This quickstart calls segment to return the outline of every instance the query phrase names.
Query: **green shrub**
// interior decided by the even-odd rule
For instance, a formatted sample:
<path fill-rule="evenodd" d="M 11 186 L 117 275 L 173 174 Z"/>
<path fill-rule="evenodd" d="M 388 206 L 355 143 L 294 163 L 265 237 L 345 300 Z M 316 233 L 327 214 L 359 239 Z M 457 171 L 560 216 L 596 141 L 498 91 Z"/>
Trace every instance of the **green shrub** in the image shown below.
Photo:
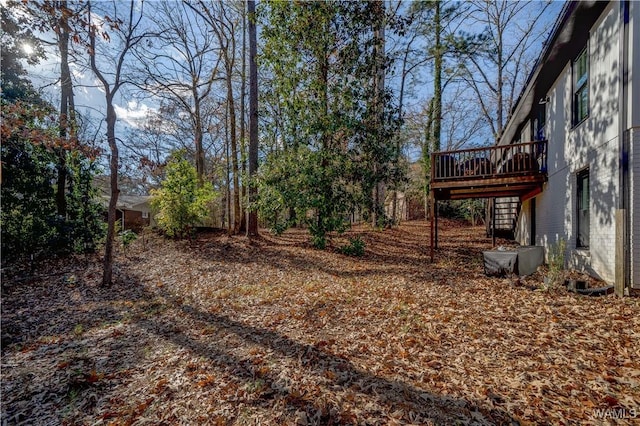
<path fill-rule="evenodd" d="M 180 150 L 172 153 L 168 161 L 166 171 L 166 177 L 160 189 L 152 191 L 152 207 L 156 213 L 156 223 L 168 236 L 181 238 L 187 236 L 191 228 L 201 222 L 209 213 L 208 204 L 212 202 L 216 195 L 210 182 L 205 182 L 200 188 L 198 184 L 196 170 L 185 158 L 186 150 Z"/>
<path fill-rule="evenodd" d="M 324 250 L 326 247 L 327 240 L 326 239 L 326 235 L 313 235 L 312 233 L 311 238 L 311 243 L 313 247 L 320 250 Z"/>
<path fill-rule="evenodd" d="M 129 229 L 126 230 L 120 233 L 120 237 L 122 242 L 123 247 L 126 248 L 134 241 L 137 239 L 137 234 L 133 231 Z"/>
<path fill-rule="evenodd" d="M 349 224 L 344 222 L 353 209 L 356 193 L 360 190 L 353 185 L 346 185 L 345 173 L 354 167 L 343 153 L 335 151 L 318 151 L 303 147 L 269 155 L 261 166 L 260 171 L 255 183 L 259 187 L 258 198 L 251 208 L 258 211 L 262 219 L 267 222 L 274 232 L 279 233 L 296 224 L 305 224 L 309 230 L 311 243 L 315 248 L 322 249 L 326 247 L 326 235 L 331 232 L 343 232 Z M 294 212 L 293 217 L 285 212 Z"/>
<path fill-rule="evenodd" d="M 560 284 L 564 278 L 565 263 L 566 241 L 563 239 L 559 239 L 557 243 L 549 245 L 548 260 L 549 271 L 548 276 L 549 281 L 547 285 L 548 288 L 553 288 Z"/>
<path fill-rule="evenodd" d="M 343 246 L 339 248 L 340 253 L 350 256 L 360 257 L 364 255 L 365 249 L 365 243 L 360 236 L 349 238 L 349 244 Z"/>
<path fill-rule="evenodd" d="M 43 144 L 14 137 L 3 141 L 1 148 L 2 171 L 3 179 L 1 190 L 2 207 L 0 221 L 3 261 L 13 261 L 30 256 L 89 252 L 94 250 L 105 229 L 102 217 L 102 208 L 97 201 L 96 192 L 91 183 L 96 172 L 97 164 L 78 151 L 57 153 Z M 67 174 L 67 189 L 65 193 L 66 215 L 58 215 L 54 185 L 58 176 L 56 171 L 62 155 L 65 159 L 64 163 Z"/>

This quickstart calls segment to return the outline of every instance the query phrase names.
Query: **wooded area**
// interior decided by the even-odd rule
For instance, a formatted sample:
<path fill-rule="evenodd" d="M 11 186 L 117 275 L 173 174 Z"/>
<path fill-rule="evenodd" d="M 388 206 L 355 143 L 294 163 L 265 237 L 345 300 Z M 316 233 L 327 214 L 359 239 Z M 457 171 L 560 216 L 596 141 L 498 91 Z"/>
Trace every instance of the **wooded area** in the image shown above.
<path fill-rule="evenodd" d="M 56 215 L 64 217 L 72 185 L 67 157 L 90 151 L 87 161 L 108 200 L 106 236 L 94 229 L 91 241 L 104 240 L 104 285 L 111 283 L 113 242 L 118 236 L 118 195 L 147 195 L 163 186 L 168 160 L 178 152 L 195 167 L 199 189 L 211 184 L 212 197 L 205 197 L 208 211 L 179 222 L 185 227 L 206 226 L 225 228 L 232 234 L 257 234 L 258 223 L 279 233 L 290 227 L 307 227 L 314 246 L 324 248 L 328 232 L 342 232 L 353 223 L 366 222 L 381 229 L 428 212 L 430 153 L 446 148 L 491 144 L 505 123 L 502 111 L 511 108 L 528 70 L 527 63 L 551 22 L 543 19 L 547 4 L 423 2 L 261 2 L 256 10 L 255 2 L 99 2 L 67 1 L 9 1 L 3 9 L 3 112 L 16 107 L 29 109 L 35 100 L 53 111 L 55 120 L 43 122 L 21 110 L 22 117 L 12 125 L 11 114 L 5 116 L 3 131 L 9 136 L 13 127 L 25 122 L 44 134 L 56 133 L 60 143 L 33 137 L 19 141 L 47 146 L 54 156 Z M 31 250 L 14 253 L 18 258 L 49 250 L 54 244 L 28 235 L 44 233 L 28 229 L 11 235 Z M 472 201 L 452 206 L 460 216 L 483 210 Z M 55 72 L 33 73 L 33 67 L 54 60 Z M 62 251 L 92 250 L 95 242 L 64 246 Z M 472 112 L 465 106 L 474 98 L 483 107 Z M 485 72 L 486 65 L 496 63 L 497 74 Z M 57 111 L 48 99 L 60 99 Z M 5 185 L 10 193 L 11 178 Z M 173 234 L 172 225 L 164 231 Z"/>

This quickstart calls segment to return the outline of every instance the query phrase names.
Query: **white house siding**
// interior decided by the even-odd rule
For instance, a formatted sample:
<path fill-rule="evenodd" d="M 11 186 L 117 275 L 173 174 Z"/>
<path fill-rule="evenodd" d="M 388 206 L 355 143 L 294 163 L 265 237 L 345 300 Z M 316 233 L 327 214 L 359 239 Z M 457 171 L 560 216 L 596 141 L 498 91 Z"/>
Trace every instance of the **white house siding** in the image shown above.
<path fill-rule="evenodd" d="M 630 11 L 628 56 L 629 60 L 628 95 L 628 112 L 627 119 L 630 129 L 628 133 L 630 140 L 630 182 L 631 198 L 630 202 L 631 210 L 631 282 L 633 287 L 640 288 L 640 100 L 640 2 L 630 1 Z"/>
<path fill-rule="evenodd" d="M 588 272 L 612 284 L 615 277 L 615 211 L 619 195 L 618 155 L 619 151 L 618 135 L 619 61 L 618 39 L 619 17 L 618 3 L 612 3 L 591 30 L 588 44 L 589 54 L 589 102 L 590 110 L 588 118 L 574 128 L 572 124 L 572 77 L 570 60 L 549 92 L 550 101 L 547 106 L 548 164 L 548 180 L 542 193 L 536 197 L 536 244 L 548 247 L 562 238 L 567 241 L 567 262 L 569 267 Z M 589 167 L 590 191 L 590 250 L 576 249 L 577 224 L 576 220 L 577 172 Z M 528 232 L 520 232 L 519 243 L 529 243 L 523 239 Z M 522 215 L 530 215 L 530 208 L 522 208 Z M 528 223 L 528 219 L 522 218 L 521 224 Z"/>
<path fill-rule="evenodd" d="M 628 105 L 628 120 L 629 128 L 633 128 L 636 135 L 640 130 L 640 43 L 640 2 L 634 1 L 630 1 L 630 8 L 629 36 L 628 45 L 629 71 L 628 82 L 629 86 Z"/>
<path fill-rule="evenodd" d="M 631 225 L 631 283 L 634 288 L 640 288 L 640 126 L 630 130 L 629 134 L 630 140 L 630 170 L 631 206 L 632 208 L 630 217 Z"/>

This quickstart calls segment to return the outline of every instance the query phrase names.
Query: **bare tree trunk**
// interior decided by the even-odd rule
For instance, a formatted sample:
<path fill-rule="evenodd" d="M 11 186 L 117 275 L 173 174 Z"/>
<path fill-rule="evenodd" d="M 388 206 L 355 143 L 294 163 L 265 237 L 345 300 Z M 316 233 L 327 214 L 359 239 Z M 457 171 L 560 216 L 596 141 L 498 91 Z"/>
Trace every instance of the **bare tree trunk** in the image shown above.
<path fill-rule="evenodd" d="M 435 5 L 434 24 L 435 22 L 435 43 L 434 66 L 434 87 L 433 110 L 433 148 L 432 152 L 436 152 L 441 150 L 441 132 L 442 110 L 442 75 L 443 49 L 441 39 L 442 32 L 441 19 L 441 0 L 436 0 Z"/>
<path fill-rule="evenodd" d="M 233 208 L 234 216 L 233 233 L 237 234 L 240 228 L 241 213 L 240 204 L 239 171 L 238 152 L 237 127 L 234 94 L 232 84 L 232 67 L 227 67 L 227 91 L 230 125 L 229 123 L 229 128 L 231 148 L 232 172 L 233 176 Z"/>
<path fill-rule="evenodd" d="M 378 200 L 379 196 L 378 193 L 379 187 L 376 182 L 372 190 L 372 198 L 371 221 L 371 225 L 373 228 L 377 228 L 378 218 Z M 373 171 L 374 177 L 377 173 L 377 164 L 373 164 Z"/>
<path fill-rule="evenodd" d="M 114 57 L 116 65 L 113 71 L 113 82 L 109 83 L 99 68 L 96 61 L 96 35 L 97 29 L 92 26 L 91 1 L 87 2 L 87 10 L 89 26 L 90 55 L 90 68 L 103 87 L 105 95 L 107 112 L 106 116 L 107 132 L 107 139 L 111 153 L 110 164 L 110 173 L 111 195 L 108 210 L 108 223 L 103 264 L 103 273 L 102 286 L 108 286 L 112 283 L 113 263 L 113 243 L 115 235 L 116 207 L 119 194 L 118 183 L 118 164 L 119 156 L 115 131 L 115 126 L 117 118 L 113 103 L 114 96 L 122 86 L 122 70 L 126 56 L 131 49 L 145 37 L 144 35 L 135 35 L 136 29 L 142 18 L 143 14 L 142 8 L 139 11 L 139 15 L 134 23 L 134 15 L 136 8 L 133 0 L 131 0 L 128 11 L 128 22 L 124 23 L 119 29 L 123 38 L 123 45 Z"/>
<path fill-rule="evenodd" d="M 257 57 L 257 39 L 255 7 L 255 1 L 250 0 L 247 2 L 249 25 L 249 72 L 250 76 L 249 99 L 249 178 L 255 177 L 258 169 L 258 81 L 256 57 Z M 253 209 L 249 211 L 247 231 L 247 236 L 252 237 L 258 235 L 258 219 L 256 211 Z M 252 180 L 249 187 L 249 203 L 255 202 L 257 195 L 257 188 Z"/>
<path fill-rule="evenodd" d="M 113 259 L 113 246 L 115 235 L 116 210 L 119 193 L 118 182 L 118 168 L 119 154 L 115 134 L 116 113 L 113 104 L 113 98 L 107 95 L 107 114 L 106 118 L 107 128 L 107 138 L 110 150 L 110 184 L 111 190 L 108 211 L 108 220 L 107 235 L 105 247 L 105 253 L 103 261 L 103 278 L 102 283 L 104 287 L 112 283 Z"/>
<path fill-rule="evenodd" d="M 423 150 L 423 170 L 425 178 L 425 211 L 426 219 L 428 220 L 431 213 L 429 202 L 430 198 L 431 168 L 435 166 L 431 162 L 431 155 L 433 143 L 433 108 L 434 102 L 432 98 L 429 102 L 427 113 L 427 121 L 425 131 L 425 140 L 422 148 Z"/>
<path fill-rule="evenodd" d="M 398 223 L 400 221 L 397 219 L 398 201 L 398 191 L 396 187 L 393 192 L 392 213 L 392 219 L 394 224 Z"/>
<path fill-rule="evenodd" d="M 205 168 L 205 156 L 203 146 L 203 134 L 202 121 L 200 107 L 200 102 L 197 93 L 194 93 L 195 107 L 195 114 L 194 112 L 195 124 L 194 132 L 195 140 L 195 157 L 198 187 L 202 188 L 204 184 Z M 197 91 L 197 86 L 194 91 L 195 92 Z"/>
<path fill-rule="evenodd" d="M 233 230 L 231 208 L 231 165 L 230 158 L 229 117 L 229 107 L 227 103 L 227 107 L 225 115 L 225 137 L 226 159 L 226 198 L 227 220 L 227 230 L 229 235 L 233 235 Z"/>
<path fill-rule="evenodd" d="M 246 85 L 246 29 L 247 13 L 243 1 L 242 20 L 241 66 L 240 111 L 240 146 L 241 168 L 242 173 L 241 190 L 242 205 L 240 231 L 241 233 L 246 231 L 247 227 L 247 181 L 246 146 Z"/>
<path fill-rule="evenodd" d="M 226 16 L 224 3 L 219 3 L 219 15 L 216 15 L 215 11 L 211 9 L 202 1 L 198 3 L 202 9 L 195 11 L 207 19 L 218 40 L 220 48 L 220 52 L 224 62 L 225 68 L 225 77 L 227 96 L 227 102 L 229 117 L 229 129 L 231 149 L 231 158 L 233 177 L 233 234 L 239 233 L 241 218 L 239 176 L 238 148 L 236 111 L 233 86 L 233 76 L 235 60 L 235 48 L 236 44 L 235 40 L 234 25 L 229 22 Z"/>
<path fill-rule="evenodd" d="M 377 16 L 376 28 L 374 30 L 374 55 L 376 66 L 374 78 L 374 109 L 376 116 L 377 125 L 381 127 L 383 124 L 384 107 L 385 73 L 384 65 L 385 55 L 385 35 L 384 2 L 375 3 Z M 384 218 L 386 216 L 385 209 L 385 195 L 386 189 L 385 184 L 382 180 L 378 180 L 374 187 L 373 199 L 372 226 L 376 228 L 379 224 L 379 214 Z M 374 158 L 374 176 L 378 179 L 377 175 L 378 169 L 378 160 Z"/>
<path fill-rule="evenodd" d="M 58 3 L 58 7 L 60 15 L 57 24 L 59 29 L 57 42 L 60 55 L 61 65 L 60 75 L 61 81 L 60 122 L 60 127 L 59 134 L 62 139 L 73 137 L 74 115 L 73 88 L 69 64 L 69 42 L 70 35 L 69 18 L 67 6 L 67 1 L 63 0 Z M 65 217 L 67 212 L 66 193 L 66 185 L 68 178 L 66 156 L 66 150 L 60 147 L 57 151 L 58 158 L 56 190 L 56 199 L 57 211 L 59 215 Z"/>
<path fill-rule="evenodd" d="M 322 119 L 326 120 L 329 114 L 329 91 L 328 87 L 329 71 L 329 58 L 330 54 L 329 47 L 329 43 L 325 36 L 322 40 L 322 46 L 317 52 L 316 58 L 317 62 L 316 72 L 318 73 L 318 83 L 317 94 L 319 102 L 322 107 Z M 325 219 L 330 215 L 329 210 L 330 206 L 328 204 L 332 197 L 331 188 L 325 184 L 322 188 L 325 203 L 316 209 L 316 222 L 320 235 L 325 235 L 326 230 Z M 331 152 L 333 148 L 333 144 L 328 129 L 323 129 L 321 138 L 322 142 L 322 149 L 326 152 Z M 329 167 L 329 160 L 326 156 L 322 156 L 321 165 L 323 169 Z M 323 34 L 329 34 L 328 23 L 324 23 Z"/>

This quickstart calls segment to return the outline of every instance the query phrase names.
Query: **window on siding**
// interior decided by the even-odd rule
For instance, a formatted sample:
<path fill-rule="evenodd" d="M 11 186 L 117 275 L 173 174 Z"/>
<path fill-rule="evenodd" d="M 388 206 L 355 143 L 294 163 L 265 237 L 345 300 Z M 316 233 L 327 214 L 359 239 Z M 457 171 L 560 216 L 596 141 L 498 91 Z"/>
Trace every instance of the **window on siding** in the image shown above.
<path fill-rule="evenodd" d="M 573 63 L 573 84 L 574 90 L 573 103 L 574 109 L 573 120 L 573 124 L 576 125 L 585 119 L 589 115 L 588 77 L 588 52 L 586 47 Z"/>
<path fill-rule="evenodd" d="M 590 223 L 589 218 L 590 201 L 589 186 L 589 170 L 587 169 L 577 173 L 577 238 L 576 247 L 581 248 L 589 248 Z"/>

